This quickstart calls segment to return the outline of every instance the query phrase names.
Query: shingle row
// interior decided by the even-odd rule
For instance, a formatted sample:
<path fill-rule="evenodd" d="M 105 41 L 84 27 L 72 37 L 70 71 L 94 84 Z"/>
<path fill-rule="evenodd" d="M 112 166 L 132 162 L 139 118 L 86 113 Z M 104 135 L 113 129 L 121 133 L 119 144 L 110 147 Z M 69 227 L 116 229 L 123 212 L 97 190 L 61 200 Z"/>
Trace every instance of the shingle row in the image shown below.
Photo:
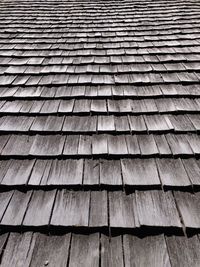
<path fill-rule="evenodd" d="M 116 40 L 123 41 L 140 42 L 144 42 L 144 38 L 142 38 L 145 33 L 146 37 L 145 41 L 153 41 L 158 42 L 167 39 L 167 41 L 175 41 L 173 40 L 184 42 L 185 41 L 190 43 L 191 40 L 194 40 L 194 43 L 197 44 L 200 37 L 199 32 L 179 32 L 175 35 L 169 32 L 164 34 L 156 33 L 153 34 L 150 30 L 143 33 L 141 30 L 140 34 L 130 29 L 128 31 L 124 31 L 106 32 L 92 32 L 88 33 L 70 32 L 60 34 L 59 32 L 53 34 L 49 33 L 37 34 L 34 35 L 25 33 L 20 35 L 21 34 L 15 34 L 16 38 L 14 44 L 26 43 L 30 43 L 30 40 L 36 39 L 35 43 L 44 43 L 44 40 L 49 41 L 49 43 L 53 44 L 53 42 L 63 43 L 67 42 L 68 43 L 75 43 L 75 39 L 78 39 L 77 43 L 81 43 L 81 40 L 88 43 L 92 42 L 93 44 L 98 39 L 101 43 L 108 42 L 109 38 L 113 38 L 112 42 L 116 42 Z M 2 33 L 1 43 L 4 43 L 12 37 L 11 33 Z"/>
<path fill-rule="evenodd" d="M 177 17 L 184 14 L 187 17 L 197 14 L 198 16 L 199 5 L 195 5 L 195 10 L 190 7 L 188 10 L 180 6 L 180 3 L 176 3 L 176 7 L 179 7 L 178 12 L 176 10 L 164 8 L 160 8 L 157 4 L 158 10 L 153 10 L 155 14 L 152 14 L 151 10 L 146 9 L 142 10 L 135 9 L 132 5 L 125 8 L 118 8 L 121 6 L 109 6 L 109 12 L 106 8 L 103 10 L 97 6 L 95 11 L 94 6 L 90 8 L 86 7 L 84 8 L 83 6 L 78 8 L 80 10 L 76 10 L 76 8 L 70 8 L 70 13 L 67 6 L 61 7 L 57 6 L 57 12 L 63 20 L 67 20 L 74 19 L 80 23 L 79 19 L 87 21 L 95 20 L 96 21 L 101 21 L 105 18 L 108 21 L 112 19 L 115 20 L 119 20 L 124 18 L 128 20 L 130 18 L 135 21 L 139 21 L 139 17 L 143 20 L 155 20 L 155 18 L 162 20 L 169 20 L 173 15 Z M 54 10 L 50 9 L 48 5 L 46 5 L 47 8 L 41 6 L 36 10 L 31 9 L 30 7 L 26 8 L 26 18 L 29 14 L 33 15 L 37 15 L 39 18 L 43 13 L 47 19 L 54 15 Z M 16 8 L 11 7 L 11 10 L 16 11 L 13 15 L 20 18 L 23 13 L 25 4 L 24 6 Z M 8 19 L 10 18 L 10 14 L 9 10 L 2 8 L 2 4 L 1 6 L 2 12 L 1 17 L 5 17 Z M 50 10 L 48 13 L 44 14 L 46 10 Z M 58 20 L 55 16 L 53 20 Z M 76 3 L 73 4 L 76 6 Z"/>
<path fill-rule="evenodd" d="M 96 99 L 99 98 L 133 98 L 137 99 L 142 98 L 158 98 L 165 97 L 161 99 L 167 101 L 169 97 L 179 98 L 180 97 L 189 97 L 198 98 L 200 95 L 200 85 L 198 84 L 187 85 L 175 84 L 163 84 L 165 85 L 143 86 L 134 86 L 130 85 L 116 86 L 111 85 L 81 86 L 28 86 L 23 86 L 1 87 L 0 94 L 0 99 L 15 98 L 26 98 L 26 100 L 30 98 L 35 99 L 45 99 L 72 98 L 88 98 L 92 97 Z"/>
<path fill-rule="evenodd" d="M 184 7 L 181 7 L 179 2 L 175 5 L 179 8 L 178 13 L 176 10 L 159 8 L 159 10 L 153 10 L 155 14 L 152 14 L 151 10 L 146 9 L 142 10 L 134 9 L 132 5 L 125 8 L 121 8 L 116 6 L 108 7 L 108 8 L 112 9 L 108 11 L 106 8 L 103 10 L 97 7 L 90 8 L 86 7 L 79 7 L 77 11 L 76 7 L 76 2 L 74 8 L 70 8 L 70 13 L 68 8 L 65 4 L 64 7 L 57 7 L 57 12 L 63 20 L 63 21 L 72 19 L 76 20 L 80 23 L 79 19 L 87 21 L 95 20 L 96 21 L 101 21 L 105 18 L 108 21 L 112 19 L 115 20 L 119 20 L 123 18 L 127 19 L 132 18 L 133 21 L 139 21 L 139 17 L 144 20 L 149 20 L 157 18 L 161 20 L 169 20 L 172 16 L 184 15 L 188 17 L 196 14 L 199 15 L 198 11 L 199 9 L 199 5 L 195 5 L 195 9 L 191 10 L 191 6 L 188 10 Z M 43 13 L 47 19 L 54 15 L 54 10 L 50 9 L 47 4 L 48 9 L 42 6 L 38 8 L 35 12 L 30 7 L 26 8 L 26 18 L 29 14 L 33 15 L 37 15 L 39 18 Z M 22 13 L 23 15 L 24 8 L 26 5 L 17 8 L 18 9 L 11 7 L 11 8 L 15 16 L 19 18 Z M 9 20 L 10 14 L 9 9 L 2 8 L 5 7 L 1 5 L 2 12 L 0 17 L 5 17 Z M 46 9 L 50 11 L 45 14 Z M 54 21 L 58 18 L 54 17 Z"/>
<path fill-rule="evenodd" d="M 55 187 L 80 188 L 107 188 L 112 190 L 117 189 L 123 189 L 124 186 L 130 189 L 134 189 L 138 188 L 143 189 L 161 188 L 161 186 L 165 188 L 173 188 L 174 190 L 187 188 L 191 190 L 195 188 L 199 191 L 200 181 L 200 164 L 199 160 L 193 158 L 189 159 L 168 159 L 123 159 L 119 160 L 91 159 L 81 159 L 77 160 L 73 159 L 59 160 L 0 160 L 0 184 L 2 187 L 7 186 L 26 188 L 36 187 L 44 189 L 46 188 Z"/>
<path fill-rule="evenodd" d="M 102 115 L 96 116 L 26 116 L 18 116 L 4 116 L 0 117 L 0 132 L 15 133 L 21 132 L 40 133 L 44 134 L 49 133 L 53 134 L 62 133 L 80 134 L 81 133 L 89 134 L 93 133 L 117 133 L 115 134 L 124 133 L 153 133 L 160 134 L 173 132 L 178 133 L 195 132 L 200 131 L 200 115 L 196 114 L 174 115 L 144 115 L 134 116 L 130 115 L 126 116 L 112 116 L 114 115 L 106 116 Z"/>
<path fill-rule="evenodd" d="M 56 115 L 60 114 L 79 114 L 83 115 L 90 114 L 106 115 L 111 114 L 123 115 L 130 114 L 153 114 L 164 113 L 168 114 L 191 113 L 197 113 L 200 109 L 200 98 L 174 98 L 165 98 L 159 97 L 161 98 L 136 99 L 126 98 L 118 100 L 108 99 L 93 99 L 89 98 L 79 99 L 73 99 L 63 100 L 59 99 L 39 100 L 27 100 L 23 99 L 12 101 L 0 100 L 0 114 L 4 115 L 7 114 L 14 114 L 23 115 L 27 114 L 31 115 L 45 115 L 52 114 Z"/>
<path fill-rule="evenodd" d="M 52 75 L 48 74 L 44 75 L 30 75 L 26 74 L 18 75 L 13 74 L 11 75 L 0 75 L 0 86 L 11 85 L 24 85 L 28 86 L 47 85 L 82 85 L 92 84 L 97 85 L 97 84 L 101 85 L 128 84 L 132 84 L 149 85 L 153 84 L 174 83 L 199 83 L 200 75 L 198 72 L 175 72 L 156 73 L 152 73 L 126 74 L 91 74 L 58 74 Z"/>
<path fill-rule="evenodd" d="M 63 65 L 31 66 L 24 65 L 22 66 L 18 66 L 0 67 L 1 74 L 17 74 L 15 75 L 24 74 L 59 74 L 72 74 L 70 73 L 77 74 L 82 74 L 86 73 L 97 74 L 105 74 L 109 73 L 113 74 L 130 73 L 141 73 L 139 74 L 148 73 L 160 73 L 164 74 L 168 72 L 172 72 L 176 70 L 177 75 L 179 76 L 179 72 L 188 70 L 187 71 L 192 72 L 196 70 L 198 71 L 200 62 L 193 62 L 195 63 L 177 64 L 138 64 L 132 65 L 134 64 L 126 64 L 114 65 L 109 64 L 105 65 L 106 64 L 99 65 L 89 64 L 74 66 L 76 65 L 69 65 L 63 64 Z"/>
<path fill-rule="evenodd" d="M 47 226 L 58 227 L 85 227 L 89 232 L 91 228 L 96 228 L 109 227 L 114 230 L 116 228 L 123 228 L 127 232 L 129 229 L 141 231 L 141 227 L 154 227 L 155 232 L 161 231 L 166 232 L 170 230 L 182 232 L 182 224 L 180 219 L 180 215 L 184 226 L 189 231 L 194 230 L 198 230 L 200 226 L 199 206 L 200 193 L 173 192 L 173 195 L 171 191 L 165 192 L 159 190 L 147 191 L 137 191 L 128 195 L 124 192 L 120 191 L 111 192 L 103 191 L 68 191 L 64 190 L 59 190 L 43 191 L 39 190 L 35 191 L 28 191 L 25 193 L 18 191 L 12 191 L 0 193 L 0 223 L 1 227 L 5 226 L 26 227 L 33 227 L 30 229 L 35 229 L 35 227 Z"/>
<path fill-rule="evenodd" d="M 139 25 L 130 22 L 129 24 L 125 23 L 114 23 L 108 26 L 99 24 L 86 25 L 86 24 L 75 23 L 76 25 L 68 23 L 65 23 L 66 27 L 65 29 L 64 27 L 62 33 L 58 30 L 63 27 L 63 25 L 55 26 L 51 29 L 47 28 L 45 24 L 41 25 L 34 24 L 34 28 L 32 23 L 25 20 L 24 24 L 18 22 L 14 26 L 12 23 L 8 25 L 7 29 L 4 28 L 5 23 L 1 19 L 0 24 L 0 32 L 2 32 L 4 37 L 10 38 L 11 34 L 13 34 L 13 29 L 17 29 L 16 37 L 19 38 L 29 37 L 34 38 L 36 37 L 41 38 L 42 36 L 56 38 L 57 36 L 61 37 L 71 36 L 69 37 L 75 36 L 72 34 L 79 34 L 79 38 L 89 36 L 95 37 L 100 36 L 99 33 L 103 36 L 115 36 L 115 31 L 118 36 L 123 36 L 129 34 L 129 32 L 132 37 L 134 32 L 136 36 L 141 36 L 145 34 L 148 39 L 149 36 L 164 35 L 171 35 L 178 34 L 179 37 L 181 33 L 182 34 L 193 34 L 198 32 L 199 27 L 199 23 L 194 20 L 189 24 L 183 24 L 183 22 L 171 25 L 169 24 L 166 30 L 163 25 L 157 25 L 153 27 L 149 25 L 138 27 Z M 47 30 L 44 33 L 38 30 L 46 27 Z"/>
<path fill-rule="evenodd" d="M 112 60 L 118 57 L 118 61 L 113 63 L 130 62 L 129 57 L 134 56 L 137 61 L 143 63 L 147 61 L 156 63 L 162 62 L 184 60 L 191 61 L 195 61 L 199 59 L 199 42 L 193 40 L 193 47 L 189 42 L 183 46 L 180 44 L 184 41 L 166 41 L 165 44 L 160 41 L 159 43 L 145 42 L 138 44 L 135 42 L 115 42 L 103 43 L 99 45 L 95 43 L 67 43 L 53 44 L 49 39 L 49 44 L 42 44 L 38 41 L 36 49 L 30 40 L 26 39 L 22 47 L 16 40 L 16 44 L 7 44 L 6 41 L 2 42 L 0 47 L 1 57 L 5 60 L 6 55 L 3 53 L 10 52 L 8 60 L 15 65 L 20 65 L 20 58 L 24 58 L 27 64 L 31 64 L 27 58 L 28 57 L 33 57 L 33 63 L 35 58 L 37 59 L 46 58 L 46 62 L 53 61 L 52 57 L 64 60 L 70 64 L 74 61 L 75 64 L 77 56 L 80 56 L 79 60 L 86 63 L 86 59 L 91 63 L 93 62 L 101 64 L 106 63 L 104 57 L 108 60 L 112 57 Z M 12 55 L 18 56 L 13 59 Z M 195 59 L 195 54 L 198 57 Z"/>
<path fill-rule="evenodd" d="M 67 42 L 61 42 L 55 45 L 55 41 L 50 41 L 46 44 L 41 41 L 34 45 L 33 41 L 27 39 L 23 44 L 18 43 L 19 41 L 13 44 L 10 44 L 9 39 L 5 39 L 0 48 L 1 52 L 1 56 L 13 56 L 11 55 L 28 57 L 29 56 L 39 56 L 43 57 L 50 56 L 70 56 L 77 55 L 77 49 L 81 52 L 78 53 L 80 56 L 85 51 L 86 57 L 92 53 L 93 57 L 96 49 L 96 55 L 105 55 L 105 52 L 101 52 L 103 48 L 105 50 L 110 49 L 110 53 L 114 56 L 120 54 L 124 55 L 126 50 L 128 55 L 133 55 L 138 56 L 138 62 L 145 62 L 145 58 L 147 62 L 158 62 L 158 57 L 153 56 L 153 54 L 156 54 L 156 50 L 162 51 L 166 51 L 166 55 L 172 53 L 172 55 L 177 52 L 178 53 L 177 58 L 180 62 L 180 53 L 184 55 L 181 58 L 195 61 L 195 55 L 199 53 L 199 39 L 193 40 L 188 39 L 167 40 L 161 37 L 160 40 L 150 41 L 145 41 L 142 37 L 140 41 L 137 41 L 133 38 L 123 37 L 119 38 L 120 37 L 114 39 L 110 38 L 106 39 L 104 38 L 101 43 L 98 38 L 90 38 L 90 42 L 84 41 L 86 42 L 76 42 L 77 39 L 71 39 Z M 114 55 L 112 51 L 115 47 L 118 49 L 116 54 Z M 150 55 L 148 55 L 148 48 L 150 51 Z M 170 56 L 170 60 L 173 61 L 172 56 Z M 176 54 L 174 59 L 176 61 Z M 97 42 L 100 42 L 98 45 L 97 46 Z M 142 54 L 144 57 L 142 60 Z M 167 59 L 164 60 L 167 62 Z"/>
<path fill-rule="evenodd" d="M 155 25 L 155 21 L 157 25 L 172 25 L 171 20 L 172 22 L 172 17 L 164 17 L 163 14 L 159 16 L 161 17 L 148 17 L 147 19 L 143 18 L 140 19 L 129 15 L 127 19 L 125 16 L 119 16 L 111 17 L 108 21 L 106 16 L 102 16 L 98 19 L 85 17 L 85 18 L 80 17 L 82 16 L 74 16 L 74 21 L 78 20 L 78 23 L 83 23 L 83 25 L 87 25 L 87 23 L 91 24 L 91 26 L 93 22 L 96 23 L 102 24 L 110 22 L 116 23 L 120 23 L 124 20 L 128 21 L 133 22 L 136 24 L 141 23 L 142 20 L 144 24 L 149 24 L 151 23 Z M 63 15 L 59 14 L 61 19 L 58 24 L 57 19 L 50 14 L 44 17 L 44 12 L 41 13 L 34 14 L 38 16 L 36 24 L 41 25 L 41 22 L 43 22 L 43 26 L 47 26 L 49 22 L 53 25 L 57 25 L 62 26 L 63 24 L 66 28 L 66 24 L 72 21 L 72 18 L 68 18 Z M 193 20 L 194 22 L 198 21 L 199 17 L 199 12 L 195 12 L 190 14 L 187 13 L 187 18 L 183 19 L 185 24 L 188 23 Z M 23 15 L 24 22 L 28 23 L 33 22 L 33 10 L 31 10 L 26 16 L 24 13 L 20 15 L 22 16 Z M 0 20 L 4 22 L 2 23 L 4 24 L 14 18 L 12 17 L 14 16 L 8 16 L 8 14 L 3 15 L 5 16 L 1 16 Z M 179 20 L 180 25 L 181 24 L 181 20 L 179 15 L 177 14 L 178 15 L 173 14 L 173 19 Z M 20 18 L 16 16 L 15 19 L 15 23 L 21 23 L 21 19 Z"/>
<path fill-rule="evenodd" d="M 175 156 L 176 157 L 192 157 L 200 155 L 200 136 L 196 134 L 191 134 L 185 135 L 181 134 L 177 135 L 172 134 L 160 135 L 152 135 L 154 134 L 146 135 L 113 135 L 101 134 L 97 135 L 93 135 L 5 135 L 1 136 L 0 145 L 0 150 L 1 156 L 25 157 L 29 156 L 40 157 L 93 157 L 119 157 L 117 158 L 126 157 L 150 157 L 154 156 L 169 157 Z"/>
<path fill-rule="evenodd" d="M 35 23 L 29 20 L 24 19 L 23 21 L 16 19 L 13 24 L 12 20 L 5 30 L 5 26 L 8 21 L 6 17 L 4 20 L 0 19 L 0 31 L 5 34 L 13 34 L 15 28 L 18 34 L 23 33 L 36 34 L 43 33 L 41 30 L 45 29 L 45 33 L 60 33 L 60 29 L 64 33 L 68 32 L 89 33 L 94 32 L 111 33 L 116 30 L 120 32 L 125 30 L 135 31 L 138 36 L 141 30 L 143 34 L 147 34 L 147 38 L 151 35 L 158 34 L 162 35 L 167 34 L 183 33 L 187 34 L 190 33 L 193 28 L 193 33 L 198 31 L 199 26 L 199 22 L 198 18 L 192 18 L 187 19 L 183 17 L 181 20 L 177 20 L 170 23 L 170 21 L 163 21 L 156 24 L 150 21 L 142 26 L 135 22 L 130 20 L 130 22 L 114 22 L 111 24 L 107 22 L 101 23 L 97 23 L 93 20 L 92 24 L 81 23 L 76 21 L 72 24 L 68 21 L 64 21 L 58 24 L 54 23 L 56 21 L 52 21 L 51 30 L 47 25 L 47 24 L 44 20 L 42 25 L 39 23 L 40 19 Z M 187 22 L 190 20 L 190 23 Z"/>
<path fill-rule="evenodd" d="M 74 234 L 70 234 L 50 236 L 38 233 L 28 232 L 23 234 L 15 233 L 5 234 L 0 236 L 2 258 L 1 267 L 16 266 L 19 262 L 24 266 L 31 267 L 47 265 L 52 266 L 58 265 L 63 267 L 68 265 L 70 267 L 77 267 L 86 266 L 101 267 L 111 266 L 109 267 L 124 266 L 126 267 L 133 266 L 165 267 L 164 266 L 174 267 L 178 266 L 187 267 L 193 262 L 198 266 L 200 263 L 199 251 L 200 247 L 199 237 L 198 235 L 188 238 L 184 236 L 168 236 L 160 235 L 141 238 L 130 235 L 121 235 L 114 237 L 108 237 L 107 235 L 96 233 L 88 235 Z"/>
<path fill-rule="evenodd" d="M 0 3 L 0 115 L 0 232 L 27 232 L 23 234 L 15 233 L 0 235 L 0 265 L 8 267 L 19 266 L 31 266 L 116 267 L 144 266 L 155 267 L 199 266 L 199 259 L 200 199 L 200 137 L 199 133 L 200 125 L 199 113 L 200 109 L 200 74 L 199 70 L 200 54 L 199 16 L 200 5 L 196 0 L 186 1 L 170 0 L 142 1 L 99 1 L 79 0 L 67 1 L 23 0 L 17 3 L 11 0 Z M 38 230 L 52 235 L 46 236 L 33 232 Z M 196 234 L 190 239 L 187 234 Z M 161 235 L 162 232 L 173 236 Z"/>

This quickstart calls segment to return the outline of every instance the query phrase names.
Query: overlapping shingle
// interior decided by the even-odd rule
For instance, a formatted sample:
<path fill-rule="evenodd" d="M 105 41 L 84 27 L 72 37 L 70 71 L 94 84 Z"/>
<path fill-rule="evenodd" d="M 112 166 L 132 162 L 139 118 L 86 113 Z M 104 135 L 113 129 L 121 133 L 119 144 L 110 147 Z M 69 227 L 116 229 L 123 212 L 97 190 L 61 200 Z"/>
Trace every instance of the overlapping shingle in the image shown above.
<path fill-rule="evenodd" d="M 130 235 L 120 235 L 116 237 L 109 237 L 105 235 L 96 233 L 88 235 L 72 234 L 49 236 L 42 234 L 28 232 L 23 234 L 15 233 L 1 235 L 0 241 L 1 247 L 6 247 L 2 257 L 2 266 L 14 265 L 19 264 L 30 266 L 47 265 L 53 266 L 57 264 L 65 267 L 68 261 L 70 266 L 81 266 L 85 264 L 88 266 L 99 266 L 99 260 L 101 260 L 103 266 L 129 266 L 133 265 L 142 266 L 148 264 L 148 266 L 179 266 L 177 265 L 187 266 L 194 262 L 197 267 L 200 263 L 199 254 L 199 235 L 188 238 L 179 236 L 173 237 L 164 236 L 164 235 L 141 238 Z M 18 251 L 22 252 L 19 255 Z"/>
<path fill-rule="evenodd" d="M 200 53 L 200 36 L 199 32 L 200 6 L 197 0 L 184 1 L 159 0 L 91 1 L 72 0 L 68 1 L 20 1 L 6 0 L 0 4 L 0 189 L 0 231 L 5 233 L 0 235 L 0 261 L 2 266 L 142 266 L 199 266 L 199 237 L 200 221 L 198 213 L 199 207 L 200 167 L 199 161 L 200 149 L 200 77 L 199 73 Z M 24 232 L 19 235 L 13 231 Z M 37 230 L 44 233 L 38 235 Z"/>

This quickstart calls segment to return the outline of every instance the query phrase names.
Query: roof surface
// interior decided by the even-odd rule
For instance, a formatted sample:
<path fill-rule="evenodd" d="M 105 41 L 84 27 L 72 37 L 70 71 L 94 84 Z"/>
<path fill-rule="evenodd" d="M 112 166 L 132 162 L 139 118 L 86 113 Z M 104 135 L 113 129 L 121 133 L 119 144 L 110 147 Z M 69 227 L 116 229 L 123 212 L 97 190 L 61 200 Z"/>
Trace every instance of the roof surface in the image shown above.
<path fill-rule="evenodd" d="M 42 266 L 61 267 L 122 267 L 200 267 L 200 261 L 200 159 L 200 2 L 196 0 L 139 0 L 108 1 L 82 0 L 2 0 L 0 5 L 0 193 L 0 265 L 7 267 L 38 267 Z"/>

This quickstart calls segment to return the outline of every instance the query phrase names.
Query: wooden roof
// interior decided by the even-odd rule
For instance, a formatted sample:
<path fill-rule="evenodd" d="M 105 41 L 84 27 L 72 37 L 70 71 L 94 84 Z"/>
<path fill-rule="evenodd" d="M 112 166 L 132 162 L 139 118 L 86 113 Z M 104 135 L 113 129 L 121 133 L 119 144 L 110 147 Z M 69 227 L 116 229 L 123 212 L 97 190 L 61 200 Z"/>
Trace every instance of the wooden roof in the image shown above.
<path fill-rule="evenodd" d="M 37 267 L 41 266 L 76 267 L 200 267 L 200 262 L 200 126 L 200 4 L 198 0 L 125 0 L 121 1 L 103 0 L 5 0 L 0 3 L 0 267 Z"/>

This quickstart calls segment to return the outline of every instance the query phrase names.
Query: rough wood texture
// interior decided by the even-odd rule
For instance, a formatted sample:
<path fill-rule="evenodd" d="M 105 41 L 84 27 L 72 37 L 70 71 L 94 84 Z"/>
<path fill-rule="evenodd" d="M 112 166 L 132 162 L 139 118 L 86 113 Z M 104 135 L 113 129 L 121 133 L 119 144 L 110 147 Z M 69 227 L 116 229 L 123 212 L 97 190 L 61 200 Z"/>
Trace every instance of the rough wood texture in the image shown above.
<path fill-rule="evenodd" d="M 158 267 L 162 266 L 165 267 L 169 267 L 171 266 L 168 253 L 167 248 L 164 237 L 163 235 L 157 236 L 151 236 L 143 238 L 137 238 L 139 237 L 125 235 L 123 241 L 124 245 L 125 265 L 126 266 L 141 266 L 139 267 L 147 266 Z"/>
<path fill-rule="evenodd" d="M 99 162 L 96 160 L 85 160 L 84 171 L 83 183 L 86 185 L 98 185 L 99 183 L 100 172 L 99 167 Z"/>
<path fill-rule="evenodd" d="M 89 216 L 89 207 L 90 193 L 88 192 L 75 192 L 63 190 L 59 191 L 58 192 L 56 198 L 52 216 L 51 220 L 51 224 L 53 225 L 62 226 L 88 226 Z"/>
<path fill-rule="evenodd" d="M 121 192 L 113 192 L 109 193 L 109 198 L 110 218 L 110 227 L 118 227 L 135 228 L 137 225 L 137 213 L 135 205 L 133 198 L 136 196 L 134 195 L 125 195 L 125 193 Z"/>
<path fill-rule="evenodd" d="M 124 266 L 123 256 L 122 237 L 120 236 L 110 238 L 104 235 L 101 235 L 101 240 L 100 238 L 101 246 L 101 263 L 103 267 L 109 266 L 112 267 L 118 266 L 120 267 Z"/>
<path fill-rule="evenodd" d="M 200 188 L 200 68 L 200 5 L 198 0 L 165 0 L 127 0 L 119 1 L 71 0 L 41 1 L 27 0 L 19 1 L 5 0 L 0 2 L 0 233 L 10 232 L 9 236 L 0 238 L 0 265 L 8 267 L 20 266 L 124 266 L 192 266 L 199 263 L 198 248 Z M 179 240 L 178 233 L 194 233 L 194 238 L 185 237 Z M 49 235 L 40 235 L 37 231 Z M 172 238 L 166 239 L 170 233 Z"/>
<path fill-rule="evenodd" d="M 73 235 L 72 238 L 71 250 L 70 257 L 69 266 L 72 267 L 78 267 L 85 266 L 94 267 L 98 267 L 99 265 L 99 244 L 98 240 L 100 235 L 96 233 L 88 236 L 86 235 Z"/>
<path fill-rule="evenodd" d="M 123 159 L 122 162 L 122 173 L 125 186 L 126 185 L 134 185 L 138 186 L 151 185 L 160 185 L 160 182 L 155 161 L 154 159 L 132 159 L 134 160 L 127 159 Z"/>
<path fill-rule="evenodd" d="M 175 202 L 173 196 L 171 192 L 167 192 L 159 191 L 155 190 L 157 191 L 146 191 L 142 192 L 138 191 L 136 193 L 136 199 L 138 215 L 139 221 L 141 225 L 147 226 L 170 227 L 181 227 L 181 224 L 178 212 L 176 208 Z"/>
<path fill-rule="evenodd" d="M 7 207 L 14 192 L 15 191 L 8 191 L 10 192 L 6 192 L 0 193 L 0 217 L 1 219 Z"/>
<path fill-rule="evenodd" d="M 162 160 L 164 159 L 159 159 L 158 161 L 157 159 L 158 169 L 160 176 L 161 181 L 164 186 L 178 186 L 182 187 L 186 186 L 190 186 L 191 184 L 190 180 L 182 163 L 180 159 L 168 159 Z"/>
<path fill-rule="evenodd" d="M 30 191 L 25 194 L 19 191 L 15 191 L 9 204 L 7 208 L 1 221 L 1 224 L 6 225 L 21 225 L 29 202 L 32 194 L 32 192 Z"/>
<path fill-rule="evenodd" d="M 186 227 L 193 228 L 199 228 L 200 224 L 200 214 L 199 216 L 200 201 L 199 203 L 200 192 L 194 194 L 185 192 L 186 193 L 180 192 L 174 192 L 177 205 L 180 211 L 183 222 Z"/>
<path fill-rule="evenodd" d="M 100 192 L 98 191 L 94 191 L 92 192 L 91 193 L 90 206 L 89 225 L 91 227 L 107 226 L 108 224 L 108 216 L 107 203 L 108 205 L 107 196 L 107 192 L 105 191 Z"/>
<path fill-rule="evenodd" d="M 196 159 L 183 159 L 182 161 L 185 168 L 189 177 L 191 182 L 192 182 L 193 185 L 199 185 L 200 183 L 200 161 Z"/>
<path fill-rule="evenodd" d="M 21 266 L 19 265 L 26 267 L 30 266 L 32 253 L 34 248 L 35 240 L 34 236 L 33 238 L 33 233 L 29 232 L 26 233 L 22 235 L 18 233 L 11 233 L 11 234 L 8 240 L 7 246 L 2 259 L 1 266 L 5 267 L 10 266 Z"/>
<path fill-rule="evenodd" d="M 34 249 L 32 254 L 32 258 L 30 266 L 32 267 L 37 266 L 45 266 L 45 265 L 53 267 L 57 265 L 64 267 L 67 265 L 69 249 L 70 241 L 70 234 L 65 235 L 61 236 L 47 236 L 39 234 L 35 234 L 35 238 L 36 238 Z"/>
<path fill-rule="evenodd" d="M 113 161 L 101 160 L 100 163 L 100 184 L 105 184 L 113 186 L 120 185 L 122 184 L 121 168 L 120 163 L 119 161 Z"/>
<path fill-rule="evenodd" d="M 35 138 L 29 153 L 31 155 L 49 156 L 50 155 L 60 155 L 62 152 L 63 147 L 65 139 L 64 137 L 60 135 L 54 136 L 43 136 L 37 135 Z"/>
<path fill-rule="evenodd" d="M 26 226 L 39 226 L 48 225 L 50 220 L 50 217 L 56 193 L 56 190 L 48 191 L 47 192 L 39 190 L 40 191 L 34 191 L 26 213 L 24 218 L 23 223 Z"/>
<path fill-rule="evenodd" d="M 176 267 L 181 266 L 185 267 L 190 266 L 192 266 L 196 267 L 200 265 L 200 257 L 199 252 L 200 248 L 200 244 L 198 236 L 189 237 L 185 237 L 181 236 L 182 237 L 177 236 L 174 236 L 170 237 L 166 237 L 166 239 L 170 260 L 171 264 Z"/>
<path fill-rule="evenodd" d="M 1 183 L 5 185 L 22 185 L 27 183 L 29 179 L 31 172 L 32 169 L 35 162 L 34 160 L 26 160 L 22 161 L 11 161 L 11 164 Z"/>
<path fill-rule="evenodd" d="M 50 185 L 64 185 L 68 184 L 75 185 L 80 185 L 82 184 L 83 174 L 83 160 L 81 159 L 79 160 L 56 160 L 52 163 L 48 178 L 47 184 Z"/>

